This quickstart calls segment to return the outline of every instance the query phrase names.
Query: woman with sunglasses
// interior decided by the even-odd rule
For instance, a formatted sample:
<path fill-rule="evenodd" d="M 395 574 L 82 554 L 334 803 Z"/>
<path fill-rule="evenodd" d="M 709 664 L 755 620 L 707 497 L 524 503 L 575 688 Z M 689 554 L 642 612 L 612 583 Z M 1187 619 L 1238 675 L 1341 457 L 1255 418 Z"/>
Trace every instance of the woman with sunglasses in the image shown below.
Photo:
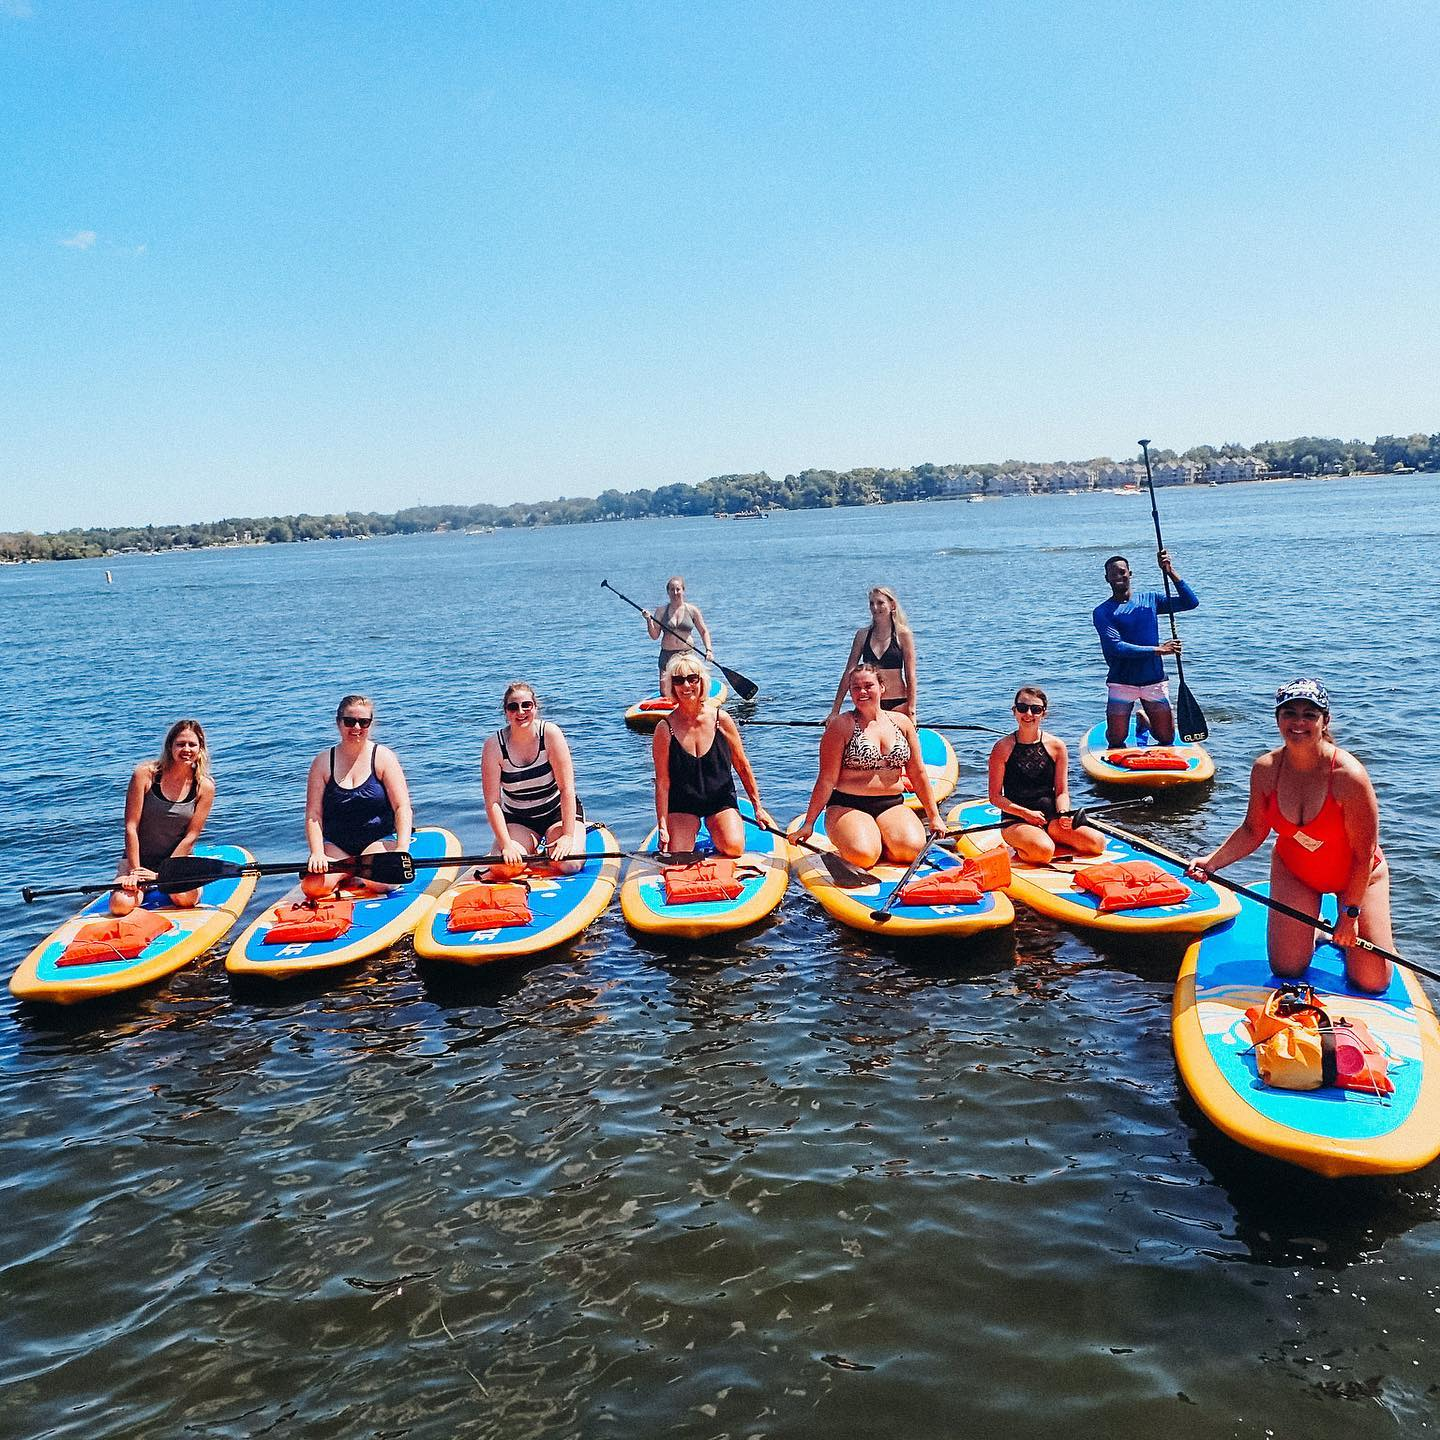
<path fill-rule="evenodd" d="M 142 884 L 155 878 L 159 867 L 167 859 L 191 854 L 210 812 L 215 794 L 204 730 L 198 721 L 182 718 L 167 731 L 159 759 L 142 763 L 134 769 L 127 792 L 124 820 L 125 846 L 108 907 L 118 917 L 130 913 L 139 905 Z M 199 903 L 199 889 L 168 895 L 168 904 L 188 909 Z"/>
<path fill-rule="evenodd" d="M 523 871 L 525 855 L 543 848 L 559 870 L 571 874 L 582 866 L 585 846 L 583 807 L 576 794 L 572 757 L 560 726 L 542 720 L 539 703 L 529 682 L 515 681 L 506 688 L 502 703 L 507 725 L 487 738 L 482 751 L 481 764 L 484 799 L 497 850 L 504 856 L 504 866 L 491 867 L 492 878 Z"/>
<path fill-rule="evenodd" d="M 330 863 L 384 850 L 408 852 L 412 839 L 413 815 L 405 774 L 393 751 L 369 739 L 374 717 L 374 703 L 364 695 L 346 695 L 336 709 L 339 744 L 317 754 L 308 774 L 305 819 L 309 849 L 308 872 L 301 881 L 305 894 L 314 899 L 333 892 L 346 876 L 343 870 L 330 873 Z M 369 889 L 389 890 L 395 887 L 368 881 Z"/>
<path fill-rule="evenodd" d="M 643 611 L 650 639 L 660 641 L 659 657 L 660 691 L 665 698 L 672 698 L 671 681 L 668 667 L 677 655 L 695 653 L 688 642 L 691 633 L 698 633 L 706 660 L 713 663 L 711 636 L 700 609 L 686 600 L 684 578 L 673 574 L 666 583 L 667 600 L 657 615 L 647 610 Z"/>
<path fill-rule="evenodd" d="M 1393 950 L 1388 865 L 1380 849 L 1378 802 L 1367 771 L 1356 757 L 1337 745 L 1331 733 L 1329 693 L 1318 680 L 1304 677 L 1279 688 L 1274 699 L 1281 746 L 1258 757 L 1252 768 L 1247 812 L 1242 822 L 1220 846 L 1191 865 L 1190 873 L 1201 880 L 1256 851 L 1273 830 L 1276 836 L 1271 863 L 1271 897 L 1319 918 L 1321 895 L 1336 894 L 1339 912 L 1332 939 L 1345 952 L 1347 979 L 1360 990 L 1383 992 L 1390 980 L 1390 962 L 1356 944 L 1358 938 Z M 1272 973 L 1285 979 L 1299 976 L 1309 966 L 1317 935 L 1311 926 L 1272 909 L 1268 919 L 1268 951 Z"/>
<path fill-rule="evenodd" d="M 1023 862 L 1046 865 L 1055 857 L 1057 843 L 1073 854 L 1098 857 L 1105 849 L 1105 836 L 1090 826 L 1076 826 L 1064 813 L 1072 808 L 1068 788 L 1068 750 L 1062 739 L 1042 729 L 1049 702 L 1045 692 L 1037 686 L 1022 686 L 1016 693 L 1012 707 L 1017 730 L 996 742 L 989 757 L 989 802 L 1015 821 L 1000 831 L 1003 839 Z"/>
<path fill-rule="evenodd" d="M 710 674 L 696 655 L 681 653 L 672 660 L 668 676 L 676 707 L 656 728 L 652 744 L 659 851 L 693 851 L 702 821 L 718 854 L 735 857 L 745 852 L 745 832 L 733 776 L 737 773 L 761 824 L 774 827 L 773 819 L 761 804 L 759 790 L 735 720 L 708 698 Z"/>
<path fill-rule="evenodd" d="M 849 690 L 853 708 L 827 720 L 821 740 L 820 769 L 805 817 L 793 839 L 807 841 L 823 808 L 826 834 L 844 860 L 864 870 L 882 859 L 906 865 L 926 846 L 926 829 L 919 816 L 905 804 L 906 779 L 922 803 L 931 834 L 940 835 L 944 827 L 934 800 L 928 773 L 921 759 L 919 738 L 912 720 L 903 710 L 884 710 L 881 674 L 875 664 L 863 660 L 850 672 Z"/>
<path fill-rule="evenodd" d="M 917 686 L 914 636 L 894 590 L 876 585 L 869 591 L 870 625 L 857 630 L 836 691 L 829 718 L 838 716 L 855 667 L 862 662 L 874 666 L 881 683 L 881 708 L 888 711 L 900 710 L 914 722 L 916 716 Z"/>

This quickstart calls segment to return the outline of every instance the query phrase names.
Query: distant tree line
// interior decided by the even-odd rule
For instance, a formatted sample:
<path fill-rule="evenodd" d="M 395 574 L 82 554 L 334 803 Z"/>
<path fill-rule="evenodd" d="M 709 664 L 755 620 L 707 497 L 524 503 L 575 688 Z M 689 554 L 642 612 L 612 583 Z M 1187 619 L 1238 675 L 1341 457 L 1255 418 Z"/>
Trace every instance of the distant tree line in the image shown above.
<path fill-rule="evenodd" d="M 1032 462 L 1008 461 L 998 465 L 922 465 L 896 469 L 808 470 L 776 480 L 764 472 L 713 477 L 697 485 L 681 483 L 624 492 L 611 488 L 596 497 L 496 504 L 413 506 L 388 515 L 371 512 L 232 518 L 195 524 L 74 529 L 50 534 L 0 532 L 0 560 L 62 560 L 232 544 L 282 543 L 487 527 L 508 528 L 777 508 L 795 510 L 936 498 L 953 492 L 961 475 L 987 480 L 1037 467 Z M 1183 452 L 1152 450 L 1152 460 L 1209 460 L 1253 456 L 1265 461 L 1272 474 L 1304 476 L 1406 471 L 1440 471 L 1440 434 L 1380 437 L 1371 443 L 1308 436 L 1253 445 L 1198 446 Z M 1112 464 L 1107 456 L 1073 463 L 1085 466 Z"/>

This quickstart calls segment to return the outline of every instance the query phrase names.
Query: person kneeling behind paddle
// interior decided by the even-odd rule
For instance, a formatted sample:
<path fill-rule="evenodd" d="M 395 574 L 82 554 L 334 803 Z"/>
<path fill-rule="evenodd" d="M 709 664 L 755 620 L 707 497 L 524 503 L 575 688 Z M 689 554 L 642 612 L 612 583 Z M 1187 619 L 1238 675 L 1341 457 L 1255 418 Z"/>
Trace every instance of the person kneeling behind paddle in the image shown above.
<path fill-rule="evenodd" d="M 140 902 L 142 885 L 153 880 L 164 860 L 191 855 L 216 797 L 204 731 L 198 720 L 181 719 L 168 730 L 159 759 L 141 763 L 132 774 L 127 793 L 124 822 L 125 848 L 117 872 L 118 888 L 112 890 L 108 908 L 117 917 L 132 912 Z M 167 904 L 189 909 L 199 903 L 199 889 L 168 895 Z"/>
<path fill-rule="evenodd" d="M 862 661 L 851 670 L 849 689 L 853 708 L 827 720 L 821 739 L 820 768 L 804 820 L 793 839 L 807 842 L 823 808 L 827 835 L 844 861 L 865 870 L 881 859 L 907 865 L 927 844 L 926 829 L 919 816 L 905 805 L 906 778 L 922 803 L 931 834 L 943 833 L 943 826 L 920 753 L 920 741 L 913 722 L 902 710 L 883 711 L 881 679 L 874 664 Z"/>
<path fill-rule="evenodd" d="M 1057 843 L 1076 855 L 1097 856 L 1105 850 L 1105 836 L 1089 826 L 1076 827 L 1066 813 L 1072 808 L 1068 790 L 1068 750 L 1063 740 L 1041 728 L 1049 707 L 1046 693 L 1037 686 L 1022 686 L 1016 693 L 1012 707 L 1017 729 L 994 744 L 989 759 L 989 803 L 1016 821 L 1000 831 L 1003 839 L 1022 861 L 1044 865 L 1054 859 Z"/>
<path fill-rule="evenodd" d="M 732 773 L 738 774 L 761 824 L 774 827 L 774 820 L 762 806 L 757 783 L 733 718 L 707 699 L 711 676 L 699 658 L 683 653 L 671 661 L 668 676 L 677 707 L 656 728 L 652 744 L 659 851 L 678 852 L 693 850 L 702 820 L 718 855 L 737 857 L 745 850 L 745 830 Z"/>
<path fill-rule="evenodd" d="M 1388 866 L 1380 849 L 1378 803 L 1369 776 L 1357 758 L 1334 743 L 1330 729 L 1330 699 L 1320 681 L 1306 677 L 1282 686 L 1275 695 L 1276 721 L 1283 745 L 1258 757 L 1252 766 L 1248 806 L 1244 820 L 1216 850 L 1192 863 L 1189 873 L 1201 880 L 1256 851 L 1272 831 L 1276 834 L 1271 863 L 1271 898 L 1319 917 L 1321 895 L 1331 893 L 1338 896 L 1339 916 L 1333 932 L 1333 942 L 1344 951 L 1347 977 L 1358 989 L 1383 992 L 1390 980 L 1390 962 L 1354 943 L 1360 937 L 1384 949 L 1393 949 Z M 1285 979 L 1301 975 L 1309 966 L 1318 936 L 1313 928 L 1272 908 L 1268 922 L 1268 952 L 1272 972 Z"/>
<path fill-rule="evenodd" d="M 382 851 L 408 851 L 412 840 L 413 815 L 405 775 L 394 752 L 368 739 L 375 713 L 372 700 L 362 695 L 347 695 L 337 707 L 336 724 L 341 743 L 317 754 L 308 774 L 305 823 L 309 852 L 307 872 L 301 879 L 302 890 L 313 900 L 334 892 L 346 879 L 346 870 L 332 869 L 330 863 Z M 378 882 L 364 882 L 365 888 L 384 892 L 396 887 Z"/>

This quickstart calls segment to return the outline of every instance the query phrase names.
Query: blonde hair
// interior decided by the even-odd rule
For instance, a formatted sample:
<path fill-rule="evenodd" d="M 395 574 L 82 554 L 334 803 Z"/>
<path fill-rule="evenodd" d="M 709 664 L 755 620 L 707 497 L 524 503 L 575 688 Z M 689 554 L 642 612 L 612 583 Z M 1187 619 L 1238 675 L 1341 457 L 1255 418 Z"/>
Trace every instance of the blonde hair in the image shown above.
<path fill-rule="evenodd" d="M 152 779 L 161 777 L 173 759 L 173 745 L 181 732 L 188 729 L 194 733 L 199 743 L 199 752 L 194 767 L 194 777 L 197 783 L 209 773 L 209 756 L 204 728 L 197 720 L 185 718 L 175 722 L 167 731 L 159 758 L 152 764 Z"/>
<path fill-rule="evenodd" d="M 704 689 L 708 695 L 711 677 L 708 667 L 693 653 L 678 652 L 676 657 L 667 663 L 665 674 L 673 681 L 681 675 L 697 675 L 701 678 Z"/>
<path fill-rule="evenodd" d="M 892 609 L 893 625 L 896 630 L 903 626 L 908 628 L 908 619 L 894 591 L 888 587 L 880 586 L 874 586 L 869 590 L 867 598 L 872 599 L 878 595 L 886 600 Z"/>

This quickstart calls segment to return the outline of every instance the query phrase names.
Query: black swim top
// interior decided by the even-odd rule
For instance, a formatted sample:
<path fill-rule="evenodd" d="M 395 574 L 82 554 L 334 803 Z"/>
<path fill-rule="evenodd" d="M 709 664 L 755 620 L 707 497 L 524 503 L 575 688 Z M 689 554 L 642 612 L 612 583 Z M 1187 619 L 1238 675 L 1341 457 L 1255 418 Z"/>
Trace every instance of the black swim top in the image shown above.
<path fill-rule="evenodd" d="M 672 731 L 669 742 L 669 811 L 707 817 L 726 809 L 739 808 L 732 770 L 733 759 L 731 750 L 717 723 L 712 744 L 704 754 L 695 757 L 682 746 Z"/>
<path fill-rule="evenodd" d="M 872 644 L 874 624 L 867 631 L 860 653 L 860 661 L 870 663 L 883 670 L 901 670 L 903 666 L 903 655 L 895 628 L 892 624 L 890 642 L 882 655 L 875 655 Z"/>
<path fill-rule="evenodd" d="M 369 746 L 369 774 L 359 785 L 347 789 L 335 779 L 335 747 L 330 747 L 330 770 L 322 796 L 322 837 L 349 856 L 359 855 L 369 844 L 387 837 L 395 831 L 395 815 L 384 786 L 375 773 L 375 744 Z"/>
<path fill-rule="evenodd" d="M 911 758 L 911 748 L 900 728 L 891 722 L 894 738 L 888 750 L 883 750 L 865 732 L 865 727 L 859 716 L 852 711 L 851 715 L 854 725 L 854 731 L 843 752 L 842 767 L 849 770 L 904 770 Z"/>
<path fill-rule="evenodd" d="M 1054 817 L 1056 763 L 1042 740 L 1023 744 L 1017 738 L 1005 763 L 1001 789 L 1004 796 L 1017 804 L 1046 813 L 1048 818 Z"/>
<path fill-rule="evenodd" d="M 163 794 L 160 767 L 157 766 L 152 782 L 145 792 L 138 827 L 140 862 L 144 868 L 156 870 L 161 862 L 169 859 L 194 820 L 199 783 L 192 777 L 188 791 L 180 800 L 172 801 Z"/>

